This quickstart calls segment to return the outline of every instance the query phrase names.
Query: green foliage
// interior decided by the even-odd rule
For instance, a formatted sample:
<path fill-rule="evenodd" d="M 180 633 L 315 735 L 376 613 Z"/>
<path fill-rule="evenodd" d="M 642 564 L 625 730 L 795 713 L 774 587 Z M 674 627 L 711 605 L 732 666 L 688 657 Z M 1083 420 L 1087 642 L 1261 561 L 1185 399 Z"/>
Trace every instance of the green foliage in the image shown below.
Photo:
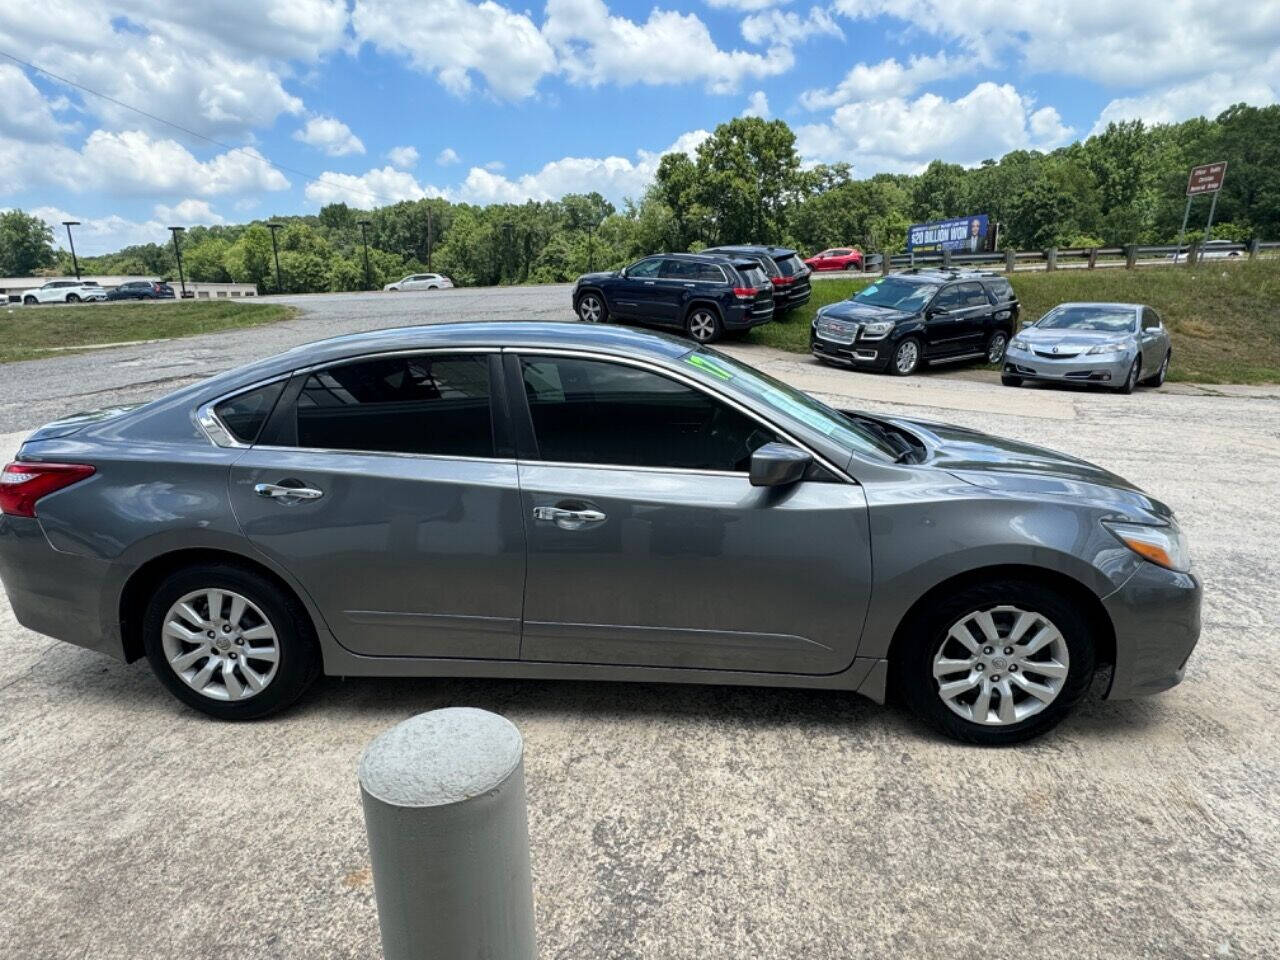
<path fill-rule="evenodd" d="M 38 269 L 55 265 L 52 228 L 40 219 L 17 209 L 0 213 L 0 276 L 25 276 L 33 274 Z"/>

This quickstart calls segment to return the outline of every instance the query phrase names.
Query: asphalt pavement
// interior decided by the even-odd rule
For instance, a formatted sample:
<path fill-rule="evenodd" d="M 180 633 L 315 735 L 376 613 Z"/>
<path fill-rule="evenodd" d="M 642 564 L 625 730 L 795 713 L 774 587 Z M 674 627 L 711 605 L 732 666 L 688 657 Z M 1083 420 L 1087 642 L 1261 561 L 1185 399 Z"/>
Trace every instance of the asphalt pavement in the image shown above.
<path fill-rule="evenodd" d="M 322 680 L 294 710 L 258 724 L 219 724 L 180 707 L 140 663 L 128 666 L 23 630 L 0 598 L 0 940 L 6 956 L 29 958 L 377 958 L 381 953 L 355 770 L 360 751 L 374 735 L 414 713 L 448 705 L 478 706 L 506 715 L 524 732 L 540 956 L 568 960 L 751 958 L 1219 958 L 1280 956 L 1280 680 L 1280 388 L 1141 390 L 1130 398 L 1086 390 L 1008 389 L 988 382 L 927 375 L 904 381 L 819 367 L 806 358 L 736 345 L 730 350 L 801 386 L 842 403 L 955 422 L 1043 444 L 1096 462 L 1136 482 L 1177 509 L 1205 585 L 1204 634 L 1180 688 L 1131 703 L 1089 700 L 1051 736 L 1019 748 L 989 751 L 943 741 L 903 712 L 841 693 L 686 686 L 477 680 Z M 0 367 L 0 455 L 12 452 L 23 430 L 67 409 L 153 395 L 172 384 L 322 335 L 418 320 L 514 316 L 567 318 L 565 290 L 454 291 L 441 295 L 298 298 L 308 314 L 285 325 Z"/>

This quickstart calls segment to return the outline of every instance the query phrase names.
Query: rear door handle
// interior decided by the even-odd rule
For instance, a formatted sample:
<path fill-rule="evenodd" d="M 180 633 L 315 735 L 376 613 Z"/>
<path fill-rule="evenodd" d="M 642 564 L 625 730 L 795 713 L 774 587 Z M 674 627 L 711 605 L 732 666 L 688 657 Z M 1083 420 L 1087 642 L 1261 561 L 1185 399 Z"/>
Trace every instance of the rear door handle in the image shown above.
<path fill-rule="evenodd" d="M 553 522 L 563 529 L 571 530 L 580 529 L 588 525 L 600 523 L 607 519 L 606 514 L 598 510 L 590 508 L 582 509 L 568 509 L 551 506 L 542 506 L 533 508 L 533 516 L 535 520 Z"/>
<path fill-rule="evenodd" d="M 317 500 L 323 496 L 323 491 L 317 489 L 304 486 L 296 481 L 292 484 L 287 481 L 281 484 L 261 483 L 255 485 L 254 492 L 259 496 L 281 502 L 289 502 L 307 500 Z"/>
<path fill-rule="evenodd" d="M 655 281 L 649 280 L 645 281 L 644 280 L 645 285 L 655 285 Z"/>

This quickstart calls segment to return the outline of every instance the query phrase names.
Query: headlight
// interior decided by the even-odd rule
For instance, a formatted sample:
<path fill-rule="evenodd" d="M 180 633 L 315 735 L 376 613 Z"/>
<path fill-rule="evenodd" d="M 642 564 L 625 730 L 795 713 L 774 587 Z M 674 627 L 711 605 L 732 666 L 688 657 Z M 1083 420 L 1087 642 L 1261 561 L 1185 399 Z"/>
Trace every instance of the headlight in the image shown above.
<path fill-rule="evenodd" d="M 1184 534 L 1176 525 L 1156 526 L 1118 522 L 1104 521 L 1104 526 L 1123 543 L 1140 556 L 1156 564 L 1178 572 L 1185 572 L 1189 570 L 1191 562 L 1188 545 Z"/>
<path fill-rule="evenodd" d="M 1029 340 L 1021 336 L 1015 336 L 1009 344 L 1010 348 L 1026 351 L 1030 350 Z"/>
<path fill-rule="evenodd" d="M 887 335 L 894 327 L 894 321 L 879 321 L 865 324 L 862 329 L 862 339 L 880 339 Z"/>
<path fill-rule="evenodd" d="M 1088 350 L 1086 355 L 1093 355 L 1113 353 L 1122 353 L 1128 349 L 1128 345 L 1123 342 L 1100 343 Z"/>

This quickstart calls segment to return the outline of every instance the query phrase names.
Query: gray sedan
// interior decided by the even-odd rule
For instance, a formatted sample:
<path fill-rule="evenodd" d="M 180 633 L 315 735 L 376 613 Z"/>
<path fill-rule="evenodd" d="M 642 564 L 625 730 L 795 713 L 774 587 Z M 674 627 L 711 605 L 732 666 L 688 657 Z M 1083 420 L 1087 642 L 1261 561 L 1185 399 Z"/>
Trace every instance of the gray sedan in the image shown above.
<path fill-rule="evenodd" d="M 185 704 L 227 720 L 257 718 L 293 703 L 317 675 L 560 678 L 833 688 L 884 700 L 891 690 L 950 736 L 987 744 L 1024 741 L 1059 722 L 1106 664 L 1112 699 L 1153 693 L 1178 684 L 1198 636 L 1201 590 L 1172 510 L 1115 475 L 1069 456 L 955 427 L 833 409 L 724 355 L 675 339 L 602 325 L 469 323 L 375 332 L 316 343 L 188 387 L 142 407 L 71 417 L 33 433 L 0 482 L 0 574 L 18 619 L 29 628 L 128 662 L 146 656 L 160 681 Z"/>
<path fill-rule="evenodd" d="M 1007 346 L 1001 380 L 1006 386 L 1019 386 L 1027 379 L 1104 385 L 1128 395 L 1141 382 L 1155 387 L 1164 384 L 1172 354 L 1170 337 L 1158 313 L 1150 306 L 1125 303 L 1063 303 L 1020 332 Z"/>

